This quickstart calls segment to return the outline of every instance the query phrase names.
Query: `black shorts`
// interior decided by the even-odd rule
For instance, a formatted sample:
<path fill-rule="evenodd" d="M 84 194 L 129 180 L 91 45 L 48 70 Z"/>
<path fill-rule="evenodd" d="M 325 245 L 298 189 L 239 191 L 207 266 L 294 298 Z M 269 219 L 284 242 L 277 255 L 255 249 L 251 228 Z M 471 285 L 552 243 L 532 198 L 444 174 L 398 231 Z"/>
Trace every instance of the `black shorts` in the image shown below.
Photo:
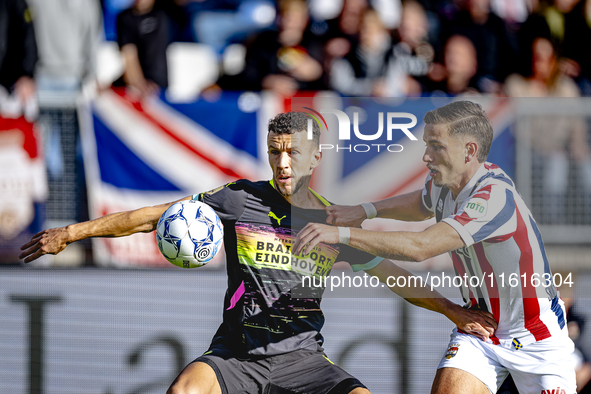
<path fill-rule="evenodd" d="M 237 359 L 230 351 L 214 349 L 193 361 L 196 362 L 203 362 L 211 366 L 215 372 L 223 394 L 346 394 L 358 387 L 365 388 L 362 383 L 329 360 L 324 353 L 305 350 L 300 350 L 285 354 L 254 359 Z"/>

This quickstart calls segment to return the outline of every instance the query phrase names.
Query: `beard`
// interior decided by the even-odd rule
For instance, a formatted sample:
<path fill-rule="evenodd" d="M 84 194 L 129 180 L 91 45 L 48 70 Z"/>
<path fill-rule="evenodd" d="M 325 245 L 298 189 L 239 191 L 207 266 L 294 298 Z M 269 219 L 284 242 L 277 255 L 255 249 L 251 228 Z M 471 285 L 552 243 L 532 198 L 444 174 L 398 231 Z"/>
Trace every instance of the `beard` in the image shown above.
<path fill-rule="evenodd" d="M 282 196 L 287 197 L 291 196 L 297 193 L 308 181 L 308 184 L 311 178 L 311 175 L 307 175 L 300 178 L 290 192 L 288 192 L 284 190 L 282 191 L 277 184 L 276 189 Z"/>
<path fill-rule="evenodd" d="M 440 187 L 446 187 L 448 186 L 444 180 L 444 178 L 443 174 L 440 169 L 439 169 L 434 177 L 432 177 L 433 183 L 435 186 Z M 437 180 L 437 176 L 439 176 L 439 180 Z"/>

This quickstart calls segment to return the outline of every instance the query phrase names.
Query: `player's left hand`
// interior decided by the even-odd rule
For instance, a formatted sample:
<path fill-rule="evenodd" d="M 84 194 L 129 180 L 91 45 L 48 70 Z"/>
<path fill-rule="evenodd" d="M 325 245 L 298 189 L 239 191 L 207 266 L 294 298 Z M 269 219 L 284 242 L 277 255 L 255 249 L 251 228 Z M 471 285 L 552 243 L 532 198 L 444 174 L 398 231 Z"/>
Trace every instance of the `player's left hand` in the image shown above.
<path fill-rule="evenodd" d="M 313 250 L 313 248 L 320 243 L 335 244 L 339 242 L 339 236 L 337 227 L 316 223 L 309 223 L 299 232 L 292 248 L 293 255 L 306 255 Z"/>
<path fill-rule="evenodd" d="M 468 334 L 475 336 L 483 341 L 487 341 L 494 333 L 498 326 L 492 314 L 486 311 L 471 309 L 465 309 L 458 305 L 448 317 L 456 324 L 458 328 Z"/>

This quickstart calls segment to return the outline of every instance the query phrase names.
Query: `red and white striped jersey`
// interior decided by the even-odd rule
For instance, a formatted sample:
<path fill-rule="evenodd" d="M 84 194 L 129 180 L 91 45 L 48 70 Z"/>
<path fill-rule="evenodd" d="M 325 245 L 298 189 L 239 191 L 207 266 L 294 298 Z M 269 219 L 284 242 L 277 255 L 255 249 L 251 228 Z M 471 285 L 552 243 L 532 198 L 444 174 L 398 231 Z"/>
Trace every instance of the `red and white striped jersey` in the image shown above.
<path fill-rule="evenodd" d="M 497 165 L 484 162 L 455 200 L 448 188 L 435 186 L 429 174 L 422 195 L 423 205 L 436 215 L 437 222 L 442 221 L 453 227 L 467 246 L 450 252 L 457 275 L 466 279 L 460 287 L 467 308 L 477 306 L 492 313 L 499 324 L 493 340 L 497 344 L 515 340 L 524 345 L 556 335 L 564 335 L 565 318 L 562 305 L 552 280 L 551 272 L 539 229 L 528 208 L 516 189 L 513 181 Z"/>

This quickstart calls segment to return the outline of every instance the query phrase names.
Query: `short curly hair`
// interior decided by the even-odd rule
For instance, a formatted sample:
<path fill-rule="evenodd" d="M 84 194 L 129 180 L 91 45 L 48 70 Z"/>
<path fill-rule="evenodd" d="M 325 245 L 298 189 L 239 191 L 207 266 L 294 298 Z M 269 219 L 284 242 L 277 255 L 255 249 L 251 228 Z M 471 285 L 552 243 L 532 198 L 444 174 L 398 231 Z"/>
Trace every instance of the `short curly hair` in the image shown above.
<path fill-rule="evenodd" d="M 312 120 L 311 119 L 306 113 L 294 111 L 279 114 L 269 121 L 268 132 L 278 134 L 293 134 L 297 132 L 307 132 L 308 126 L 308 120 Z M 312 121 L 313 142 L 318 145 L 320 141 L 320 135 L 321 131 L 319 126 L 316 121 Z"/>

